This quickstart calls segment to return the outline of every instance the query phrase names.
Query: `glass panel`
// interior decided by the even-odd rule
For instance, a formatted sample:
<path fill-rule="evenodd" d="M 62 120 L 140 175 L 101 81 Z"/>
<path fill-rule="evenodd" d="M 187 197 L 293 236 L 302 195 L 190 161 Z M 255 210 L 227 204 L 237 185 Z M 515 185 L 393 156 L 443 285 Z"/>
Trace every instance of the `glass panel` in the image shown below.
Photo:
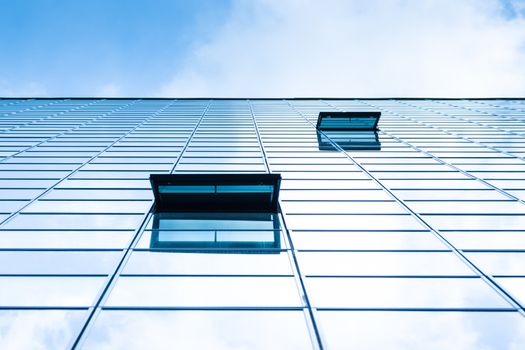
<path fill-rule="evenodd" d="M 117 263 L 123 252 L 101 252 L 63 251 L 0 251 L 0 274 L 4 275 L 29 274 L 71 274 L 75 275 L 86 274 L 109 274 L 113 272 L 117 266 Z"/>
<path fill-rule="evenodd" d="M 137 245 L 138 249 L 146 249 L 200 252 L 219 251 L 223 253 L 232 253 L 241 251 L 244 253 L 279 253 L 279 249 L 286 248 L 286 242 L 283 237 L 282 232 L 278 230 L 270 231 L 269 230 L 247 231 L 240 230 L 236 231 L 188 231 L 182 230 L 180 231 L 157 230 L 153 231 L 145 231 Z"/>
<path fill-rule="evenodd" d="M 500 277 L 495 279 L 508 293 L 518 299 L 521 305 L 525 305 L 525 277 Z"/>
<path fill-rule="evenodd" d="M 191 311 L 126 311 L 104 310 L 96 320 L 92 329 L 88 335 L 82 349 L 141 349 L 162 348 L 169 344 L 170 348 L 179 349 L 287 349 L 305 349 L 313 348 L 303 312 L 299 311 Z M 143 334 L 154 334 L 154 337 L 144 337 Z"/>
<path fill-rule="evenodd" d="M 68 349 L 71 344 L 79 332 L 87 313 L 86 311 L 71 310 L 67 311 L 63 310 L 0 310 L 0 344 L 3 349 L 46 349 L 53 350 Z"/>
<path fill-rule="evenodd" d="M 29 201 L 0 201 L 0 213 L 10 213 L 18 210 L 29 203 Z"/>
<path fill-rule="evenodd" d="M 512 308 L 509 304 L 482 280 L 478 278 L 308 278 L 306 282 L 308 295 L 314 307 L 323 308 L 390 308 L 394 309 L 399 308 L 464 309 L 481 308 L 485 309 L 498 308 Z"/>
<path fill-rule="evenodd" d="M 525 214 L 525 205 L 518 202 L 510 201 L 466 201 L 462 202 L 446 201 L 427 201 L 429 202 L 419 201 L 415 202 L 408 202 L 407 205 L 416 212 L 424 214 L 497 214 Z"/>
<path fill-rule="evenodd" d="M 64 200 L 136 200 L 153 200 L 153 193 L 149 190 L 119 190 L 107 189 L 103 190 L 99 189 L 74 190 L 70 189 L 56 189 L 51 191 L 41 198 L 43 199 Z"/>
<path fill-rule="evenodd" d="M 125 213 L 140 214 L 147 213 L 152 205 L 152 201 L 36 201 L 22 211 L 25 213 Z"/>
<path fill-rule="evenodd" d="M 448 241 L 452 243 L 456 247 L 460 249 L 487 250 L 496 250 L 500 249 L 505 250 L 525 250 L 525 231 L 507 232 L 498 231 L 488 232 L 471 231 L 467 232 L 444 232 L 442 233 Z"/>
<path fill-rule="evenodd" d="M 449 250 L 446 246 L 429 232 L 419 232 L 415 231 L 401 232 L 331 232 L 327 231 L 323 232 L 307 231 L 292 231 L 291 234 L 295 249 L 312 250 Z"/>
<path fill-rule="evenodd" d="M 310 201 L 281 201 L 281 207 L 282 211 L 287 214 L 405 214 L 409 213 L 402 206 L 395 202 L 380 201 L 360 202 L 356 201 L 352 202 Z"/>
<path fill-rule="evenodd" d="M 525 226 L 525 215 L 489 215 L 485 216 L 477 215 L 424 215 L 423 219 L 432 226 L 440 230 L 510 230 L 522 230 Z"/>
<path fill-rule="evenodd" d="M 490 187 L 478 181 L 472 180 L 443 180 L 437 179 L 425 180 L 427 179 L 414 180 L 412 179 L 408 180 L 402 179 L 404 180 L 382 180 L 381 182 L 387 187 L 391 189 L 460 189 L 489 189 Z"/>
<path fill-rule="evenodd" d="M 319 179 L 321 180 L 293 179 L 287 179 L 282 181 L 281 185 L 281 189 L 292 189 L 296 190 L 300 189 L 304 190 L 315 189 L 378 189 L 381 187 L 371 180 L 339 180 L 335 179 L 327 180 Z"/>
<path fill-rule="evenodd" d="M 174 185 L 170 185 L 168 186 L 159 186 L 159 193 L 215 193 L 215 186 L 192 186 Z"/>
<path fill-rule="evenodd" d="M 106 306 L 115 307 L 184 307 L 299 307 L 303 305 L 293 277 L 120 277 L 107 300 Z"/>
<path fill-rule="evenodd" d="M 447 200 L 451 201 L 456 200 L 469 200 L 473 201 L 488 200 L 508 200 L 508 197 L 494 190 L 445 190 L 394 190 L 393 193 L 398 197 L 403 200 Z"/>
<path fill-rule="evenodd" d="M 216 192 L 219 193 L 272 193 L 274 189 L 274 186 L 266 185 L 252 185 L 248 186 L 238 185 L 218 185 L 216 188 Z"/>
<path fill-rule="evenodd" d="M 331 349 L 426 349 L 430 350 L 453 349 L 484 349 L 489 350 L 512 349 L 519 349 L 525 342 L 525 320 L 516 312 L 414 312 L 408 311 L 402 312 L 386 311 L 321 311 L 316 313 L 326 346 Z"/>
<path fill-rule="evenodd" d="M 466 257 L 471 261 L 486 274 L 491 275 L 521 275 L 525 276 L 525 252 L 499 252 L 497 253 L 485 252 L 483 253 L 465 253 Z"/>
<path fill-rule="evenodd" d="M 320 151 L 338 151 L 333 145 L 332 142 L 334 142 L 341 148 L 348 151 L 353 150 L 381 150 L 381 144 L 379 141 L 378 135 L 376 131 L 361 131 L 355 130 L 353 131 L 325 131 L 322 133 L 318 132 L 317 137 Z"/>
<path fill-rule="evenodd" d="M 393 198 L 386 191 L 380 190 L 343 190 L 280 190 L 280 196 L 281 200 L 300 200 L 323 201 L 338 201 L 342 200 L 353 201 L 391 201 Z"/>
<path fill-rule="evenodd" d="M 410 215 L 376 215 L 372 216 L 368 215 L 285 215 L 286 221 L 289 229 L 318 230 L 356 230 L 360 231 L 367 230 L 376 230 L 383 231 L 390 230 L 394 231 L 421 230 L 425 230 L 424 226 Z"/>
<path fill-rule="evenodd" d="M 453 253 L 440 252 L 330 252 L 302 252 L 298 254 L 301 271 L 304 275 L 351 276 L 361 275 L 364 276 L 381 275 L 406 276 L 467 275 L 474 276 L 474 272 Z"/>
<path fill-rule="evenodd" d="M 100 289 L 106 281 L 106 277 L 0 277 L 0 306 L 5 307 L 88 307 L 92 305 Z"/>
<path fill-rule="evenodd" d="M 360 112 L 320 112 L 317 123 L 317 128 L 321 130 L 335 130 L 368 129 L 375 129 L 381 114 L 380 112 Z"/>
<path fill-rule="evenodd" d="M 46 190 L 44 189 L 37 189 L 39 190 L 31 189 L 0 189 L 0 198 L 3 200 L 31 200 L 35 198 L 41 194 Z"/>
<path fill-rule="evenodd" d="M 277 215 L 273 214 L 249 213 L 156 213 L 153 217 L 150 223 L 153 229 L 164 230 L 273 230 L 276 222 L 278 223 Z"/>
<path fill-rule="evenodd" d="M 21 249 L 112 249 L 126 248 L 134 231 L 39 231 L 35 230 L 29 231 L 18 230 L 14 231 L 0 231 L 0 248 Z"/>
<path fill-rule="evenodd" d="M 139 227 L 143 219 L 143 215 L 90 215 L 56 214 L 50 215 L 28 214 L 23 214 L 15 217 L 7 223 L 3 225 L 2 229 L 17 229 L 28 230 L 34 228 L 55 230 L 66 229 L 83 229 L 102 230 L 106 229 L 125 230 L 132 230 Z"/>
<path fill-rule="evenodd" d="M 159 275 L 164 274 L 181 275 L 195 275 L 199 274 L 204 275 L 293 275 L 289 259 L 287 252 L 280 251 L 273 254 L 252 254 L 232 253 L 228 254 L 214 253 L 170 253 L 148 252 L 137 252 L 133 252 L 122 273 L 125 274 L 150 274 Z"/>

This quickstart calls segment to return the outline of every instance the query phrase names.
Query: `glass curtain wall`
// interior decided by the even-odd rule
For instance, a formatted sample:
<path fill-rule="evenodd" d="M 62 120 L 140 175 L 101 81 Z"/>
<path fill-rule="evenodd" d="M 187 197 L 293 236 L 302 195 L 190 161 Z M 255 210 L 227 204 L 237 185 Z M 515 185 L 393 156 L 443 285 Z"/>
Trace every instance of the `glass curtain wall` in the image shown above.
<path fill-rule="evenodd" d="M 525 345 L 525 102 L 521 100 L 206 100 L 2 99 L 0 103 L 0 348 L 26 349 L 155 349 L 159 348 L 340 349 L 414 348 L 517 349 Z M 149 179 L 151 173 L 268 173 L 281 173 L 280 213 L 271 215 L 155 214 Z M 315 130 L 320 111 L 381 111 L 379 129 L 375 135 L 332 135 Z M 365 149 L 352 147 L 356 141 L 374 145 Z"/>

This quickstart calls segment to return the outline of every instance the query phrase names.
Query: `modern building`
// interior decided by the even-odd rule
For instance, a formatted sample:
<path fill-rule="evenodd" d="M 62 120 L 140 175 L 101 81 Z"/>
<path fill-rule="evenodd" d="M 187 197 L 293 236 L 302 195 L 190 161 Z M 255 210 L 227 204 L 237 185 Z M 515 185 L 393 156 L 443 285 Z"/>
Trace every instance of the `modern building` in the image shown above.
<path fill-rule="evenodd" d="M 0 349 L 516 349 L 525 349 L 525 100 L 513 99 L 215 99 L 0 99 L 0 308 Z M 381 112 L 378 132 L 316 130 L 319 112 Z M 161 196 L 154 202 L 150 174 L 174 174 L 187 183 L 153 182 Z M 260 200 L 274 200 L 280 195 L 277 210 L 244 210 Z M 271 172 L 274 183 L 243 184 L 245 178 L 266 178 Z M 178 206 L 161 206 L 159 198 L 176 201 Z M 193 179 L 205 179 L 206 183 L 192 183 Z"/>

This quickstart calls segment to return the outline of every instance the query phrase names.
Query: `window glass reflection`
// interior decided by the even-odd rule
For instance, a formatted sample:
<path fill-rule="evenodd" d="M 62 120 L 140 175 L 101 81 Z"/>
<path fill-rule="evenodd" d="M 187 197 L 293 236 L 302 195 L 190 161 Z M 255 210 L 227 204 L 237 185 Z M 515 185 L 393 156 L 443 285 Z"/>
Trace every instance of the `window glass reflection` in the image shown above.
<path fill-rule="evenodd" d="M 317 137 L 320 151 L 337 151 L 332 142 L 336 144 L 344 150 L 381 150 L 381 144 L 378 135 L 376 131 L 327 131 L 321 132 L 317 131 Z"/>
<path fill-rule="evenodd" d="M 96 296 L 106 279 L 105 277 L 49 277 L 0 277 L 0 306 L 5 307 L 90 307 L 94 301 Z"/>
<path fill-rule="evenodd" d="M 115 268 L 117 264 L 117 260 L 122 255 L 122 251 L 114 252 L 61 251 L 0 251 L 0 274 L 5 275 L 34 274 L 67 275 L 101 275 L 111 273 Z"/>
<path fill-rule="evenodd" d="M 456 309 L 485 309 L 504 308 L 511 309 L 510 305 L 480 278 L 314 278 L 307 278 L 307 291 L 311 299 L 313 306 L 321 308 L 373 308 L 380 309 L 384 308 L 401 309 L 409 308 Z"/>
<path fill-rule="evenodd" d="M 0 231 L 0 248 L 19 249 L 121 249 L 127 247 L 133 233 L 133 231 L 56 231 L 48 230 L 44 231 L 32 230 L 18 230 L 14 231 Z"/>
<path fill-rule="evenodd" d="M 152 231 L 150 241 L 150 249 L 280 249 L 281 243 L 279 218 L 277 214 L 257 213 L 155 213 L 150 223 Z"/>
<path fill-rule="evenodd" d="M 0 310 L 0 346 L 4 349 L 45 349 L 54 350 L 67 349 L 77 335 L 85 319 L 87 311 L 78 310 Z"/>
<path fill-rule="evenodd" d="M 489 350 L 512 349 L 520 349 L 525 343 L 525 322 L 522 316 L 516 312 L 416 312 L 406 311 L 402 312 L 384 311 L 322 311 L 317 314 L 327 348 L 333 349 L 426 349 L 430 350 L 453 349 L 484 349 Z"/>
<path fill-rule="evenodd" d="M 306 276 L 374 276 L 431 276 L 444 275 L 453 276 L 474 276 L 474 272 L 455 255 L 447 252 L 299 252 L 299 259 L 301 270 Z"/>
<path fill-rule="evenodd" d="M 303 311 L 225 311 L 213 310 L 201 311 L 197 310 L 187 311 L 126 311 L 104 310 L 96 320 L 92 330 L 88 335 L 82 349 L 142 349 L 163 348 L 167 346 L 174 349 L 281 349 L 307 349 L 312 348 L 310 338 Z M 154 337 L 144 337 L 143 334 L 154 334 Z"/>
<path fill-rule="evenodd" d="M 154 308 L 177 307 L 299 307 L 303 306 L 294 277 L 120 277 L 106 302 L 106 307 L 147 307 Z"/>
<path fill-rule="evenodd" d="M 204 252 L 197 252 L 191 251 L 181 252 L 137 251 L 133 252 L 122 273 L 124 274 L 163 275 L 293 275 L 289 257 L 287 251 L 274 251 L 274 254 L 246 254 L 246 251 L 235 251 L 225 255 L 223 250 L 215 251 L 212 250 Z"/>

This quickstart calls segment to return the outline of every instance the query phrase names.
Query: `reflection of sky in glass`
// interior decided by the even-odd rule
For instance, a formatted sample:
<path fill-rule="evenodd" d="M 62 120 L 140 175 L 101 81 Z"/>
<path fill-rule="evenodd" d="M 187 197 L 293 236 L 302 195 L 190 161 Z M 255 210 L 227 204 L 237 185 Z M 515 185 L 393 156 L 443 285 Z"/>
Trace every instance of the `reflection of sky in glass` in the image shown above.
<path fill-rule="evenodd" d="M 95 322 L 94 327 L 87 338 L 83 348 L 100 350 L 111 349 L 156 349 L 165 348 L 168 343 L 170 348 L 195 349 L 304 349 L 312 348 L 306 324 L 304 313 L 299 311 L 193 311 L 103 311 Z"/>
<path fill-rule="evenodd" d="M 139 251 L 133 252 L 123 271 L 123 274 L 162 275 L 293 275 L 290 263 L 289 257 L 286 251 L 281 251 L 270 254 L 246 254 L 242 251 L 237 251 L 226 253 L 222 250 L 216 253 L 212 250 L 205 253 L 189 252 L 151 252 Z"/>
<path fill-rule="evenodd" d="M 93 303 L 105 280 L 105 277 L 48 277 L 50 276 L 28 277 L 0 277 L 0 306 L 7 307 L 89 307 Z"/>
<path fill-rule="evenodd" d="M 63 310 L 2 310 L 0 313 L 0 344 L 3 349 L 66 349 L 72 342 L 79 331 L 85 319 L 87 312 L 82 310 L 69 311 Z"/>
<path fill-rule="evenodd" d="M 516 350 L 521 348 L 525 342 L 525 325 L 521 316 L 516 312 L 497 313 L 493 312 L 408 312 L 376 311 L 370 312 L 348 311 L 323 311 L 318 314 L 327 345 L 331 349 L 393 349 L 397 350 L 406 349 L 459 349 Z"/>
<path fill-rule="evenodd" d="M 278 249 L 282 246 L 280 240 L 281 236 L 279 218 L 277 214 L 257 213 L 156 213 L 152 215 L 150 249 L 222 249 L 225 253 L 229 249 Z"/>
<path fill-rule="evenodd" d="M 336 147 L 331 143 L 333 142 L 342 149 L 347 151 L 358 150 L 381 150 L 381 144 L 378 137 L 378 133 L 375 131 L 324 131 L 318 133 L 319 150 L 324 151 L 336 151 Z"/>
<path fill-rule="evenodd" d="M 400 309 L 408 308 L 413 309 L 421 308 L 430 309 L 469 309 L 486 308 L 490 309 L 499 308 L 511 309 L 510 305 L 483 281 L 477 278 L 344 278 L 307 278 L 307 288 L 313 305 L 320 308 L 364 308 L 381 309 L 385 308 Z"/>
<path fill-rule="evenodd" d="M 524 319 L 516 310 L 524 305 L 525 205 L 511 196 L 523 197 L 525 172 L 523 132 L 525 103 L 515 100 L 213 100 L 0 100 L 4 137 L 0 148 L 0 199 L 0 217 L 9 219 L 0 226 L 0 344 L 0 348 L 52 348 L 69 348 L 85 325 L 87 331 L 79 342 L 89 348 L 155 348 L 168 343 L 181 348 L 309 348 L 317 325 L 323 348 L 448 349 L 522 349 Z M 151 173 L 205 173 L 264 172 L 269 170 L 282 173 L 279 215 L 216 214 L 149 214 L 153 199 L 148 180 Z M 382 150 L 320 150 L 315 124 L 319 110 L 382 110 L 378 134 Z M 476 266 L 484 277 L 466 263 L 466 259 Z"/>
<path fill-rule="evenodd" d="M 238 307 L 301 307 L 303 303 L 300 298 L 294 277 L 121 277 L 117 283 L 105 305 L 109 307 Z"/>

